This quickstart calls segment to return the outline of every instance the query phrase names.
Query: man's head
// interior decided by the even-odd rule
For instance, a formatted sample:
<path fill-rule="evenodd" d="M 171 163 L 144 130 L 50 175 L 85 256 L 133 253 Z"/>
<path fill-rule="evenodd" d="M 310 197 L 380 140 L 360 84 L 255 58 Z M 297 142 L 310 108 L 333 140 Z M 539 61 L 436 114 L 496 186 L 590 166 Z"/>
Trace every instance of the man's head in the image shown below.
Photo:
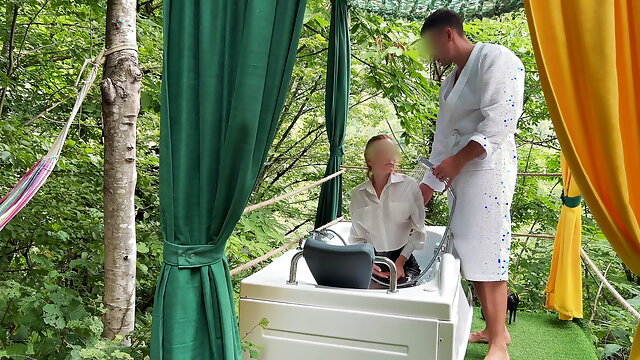
<path fill-rule="evenodd" d="M 456 49 L 455 45 L 467 39 L 464 34 L 462 18 L 456 13 L 447 9 L 439 9 L 428 16 L 421 30 L 421 37 L 426 44 L 433 58 L 443 65 L 448 65 L 453 61 Z"/>

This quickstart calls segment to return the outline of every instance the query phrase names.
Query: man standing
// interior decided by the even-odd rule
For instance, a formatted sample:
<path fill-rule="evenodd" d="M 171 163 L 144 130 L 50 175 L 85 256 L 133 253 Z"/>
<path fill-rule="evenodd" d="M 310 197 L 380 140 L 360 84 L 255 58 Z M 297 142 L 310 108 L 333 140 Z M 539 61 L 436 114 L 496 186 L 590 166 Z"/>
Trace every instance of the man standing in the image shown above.
<path fill-rule="evenodd" d="M 510 207 L 516 182 L 517 162 L 514 134 L 523 107 L 524 71 L 522 62 L 509 50 L 503 46 L 470 42 L 465 36 L 461 17 L 451 10 L 441 9 L 431 14 L 426 20 L 421 31 L 422 38 L 431 49 L 433 57 L 442 65 L 455 64 L 455 68 L 442 84 L 440 94 L 440 106 L 430 160 L 435 166 L 432 173 L 427 173 L 420 187 L 426 204 L 431 198 L 434 191 L 442 191 L 449 185 L 455 190 L 457 202 L 451 225 L 454 253 L 460 258 L 463 276 L 473 283 L 483 309 L 487 325 L 485 329 L 470 335 L 469 342 L 486 342 L 490 346 L 485 360 L 509 359 L 507 347 L 511 340 L 505 324 L 507 301 L 507 286 L 511 231 Z"/>

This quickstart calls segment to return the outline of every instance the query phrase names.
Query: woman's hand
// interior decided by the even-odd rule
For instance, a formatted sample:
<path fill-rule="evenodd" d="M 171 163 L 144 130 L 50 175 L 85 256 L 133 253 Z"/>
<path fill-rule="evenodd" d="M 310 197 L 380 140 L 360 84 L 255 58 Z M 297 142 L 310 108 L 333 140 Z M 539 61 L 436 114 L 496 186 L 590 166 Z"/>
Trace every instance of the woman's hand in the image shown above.
<path fill-rule="evenodd" d="M 389 272 L 382 272 L 381 268 L 378 266 L 374 264 L 373 267 L 373 274 L 379 277 L 384 278 L 389 278 L 390 274 Z"/>
<path fill-rule="evenodd" d="M 396 261 L 395 264 L 397 272 L 397 279 L 399 279 L 406 276 L 405 275 L 404 266 L 407 260 L 406 256 L 400 255 Z"/>

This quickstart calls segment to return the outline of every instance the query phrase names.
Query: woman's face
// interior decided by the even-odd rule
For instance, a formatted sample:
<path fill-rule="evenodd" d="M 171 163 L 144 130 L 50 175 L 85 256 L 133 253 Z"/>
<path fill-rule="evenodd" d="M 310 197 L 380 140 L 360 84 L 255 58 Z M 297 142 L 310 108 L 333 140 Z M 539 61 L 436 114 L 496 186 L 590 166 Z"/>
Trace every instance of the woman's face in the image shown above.
<path fill-rule="evenodd" d="M 398 161 L 399 157 L 396 145 L 390 139 L 384 139 L 373 142 L 365 154 L 365 158 L 368 166 L 371 167 L 372 171 L 378 173 L 390 173 L 395 171 L 396 164 Z"/>

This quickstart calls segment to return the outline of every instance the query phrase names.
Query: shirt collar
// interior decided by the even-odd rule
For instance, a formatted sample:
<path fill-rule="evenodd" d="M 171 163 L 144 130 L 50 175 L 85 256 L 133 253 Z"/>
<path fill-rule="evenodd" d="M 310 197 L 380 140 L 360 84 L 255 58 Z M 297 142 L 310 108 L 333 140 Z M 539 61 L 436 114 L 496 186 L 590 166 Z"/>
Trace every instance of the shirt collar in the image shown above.
<path fill-rule="evenodd" d="M 404 176 L 398 173 L 391 173 L 388 181 L 385 187 L 391 184 L 396 183 L 402 182 L 405 180 Z M 368 179 L 363 185 L 365 185 L 360 188 L 360 190 L 365 190 L 377 196 L 376 193 L 375 189 L 371 180 L 372 179 Z"/>

